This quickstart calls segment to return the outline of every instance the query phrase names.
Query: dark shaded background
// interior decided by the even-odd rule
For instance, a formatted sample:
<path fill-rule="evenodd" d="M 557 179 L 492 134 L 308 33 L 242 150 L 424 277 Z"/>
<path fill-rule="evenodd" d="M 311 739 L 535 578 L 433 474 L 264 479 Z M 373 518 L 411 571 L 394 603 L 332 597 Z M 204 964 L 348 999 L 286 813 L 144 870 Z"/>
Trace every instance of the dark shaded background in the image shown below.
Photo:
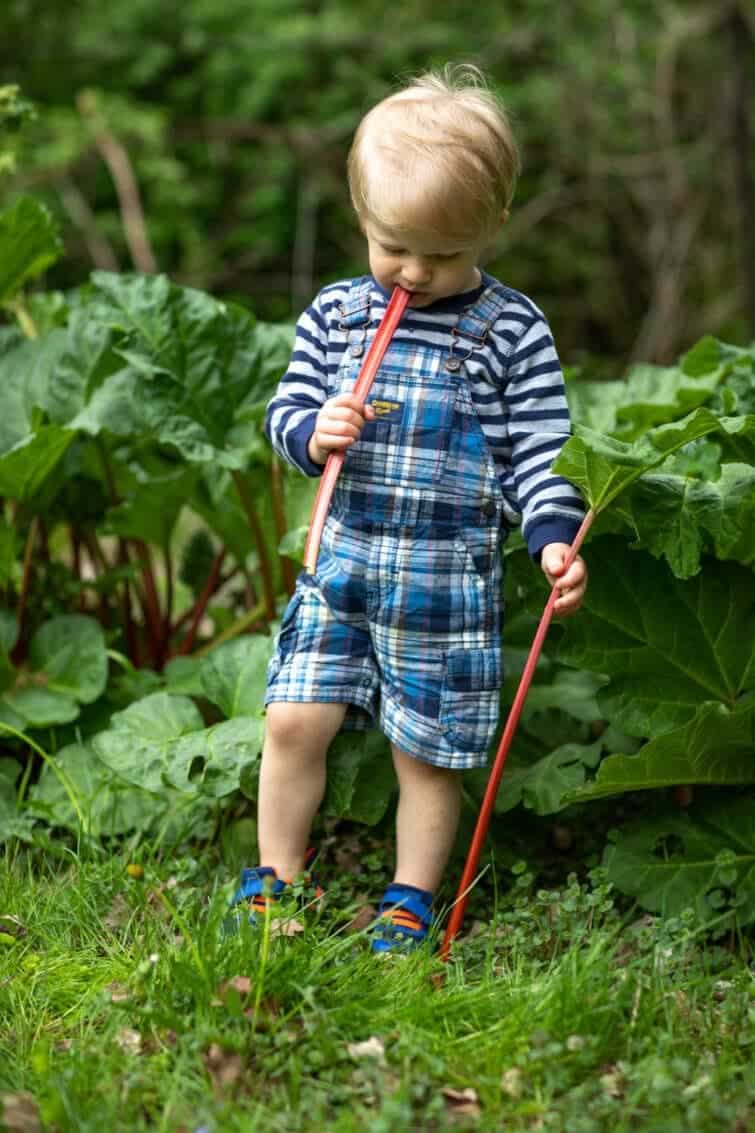
<path fill-rule="evenodd" d="M 0 176 L 0 204 L 29 190 L 49 204 L 61 223 L 67 254 L 44 283 L 61 289 L 81 281 L 92 267 L 167 271 L 176 280 L 240 300 L 265 319 L 292 319 L 324 282 L 365 270 L 363 243 L 349 208 L 344 169 L 349 140 L 361 114 L 402 76 L 451 61 L 473 61 L 485 69 L 513 113 L 525 166 L 512 213 L 488 267 L 541 304 L 553 324 L 562 356 L 596 376 L 617 372 L 632 358 L 667 362 L 707 331 L 740 343 L 755 335 L 755 251 L 751 130 L 754 9 L 750 2 L 669 3 L 646 0 L 577 0 L 565 6 L 548 0 L 405 1 L 398 5 L 347 0 L 79 0 L 5 0 L 0 18 L 0 83 L 18 83 L 38 112 L 16 144 L 16 172 Z"/>

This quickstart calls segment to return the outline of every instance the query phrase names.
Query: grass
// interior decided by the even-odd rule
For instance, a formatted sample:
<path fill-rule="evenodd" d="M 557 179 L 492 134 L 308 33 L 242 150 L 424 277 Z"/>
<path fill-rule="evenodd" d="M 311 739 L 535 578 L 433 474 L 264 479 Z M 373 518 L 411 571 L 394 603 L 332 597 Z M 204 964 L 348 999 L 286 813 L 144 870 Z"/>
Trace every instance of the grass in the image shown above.
<path fill-rule="evenodd" d="M 333 879 L 330 902 L 320 916 L 307 915 L 305 931 L 289 937 L 248 929 L 225 941 L 219 931 L 229 891 L 208 868 L 193 858 L 146 862 L 142 878 L 129 877 L 127 860 L 82 850 L 65 864 L 34 851 L 9 854 L 0 874 L 0 912 L 19 919 L 0 935 L 0 1090 L 7 1129 L 16 1130 L 282 1131 L 319 1130 L 354 1133 L 457 1129 L 599 1131 L 745 1131 L 755 1118 L 753 977 L 747 967 L 748 945 L 740 936 L 712 943 L 690 917 L 666 922 L 619 908 L 598 870 L 582 885 L 573 876 L 559 889 L 536 891 L 526 871 L 486 907 L 491 921 L 475 921 L 447 970 L 431 954 L 382 961 L 368 954 L 364 933 L 350 931 L 360 878 Z"/>

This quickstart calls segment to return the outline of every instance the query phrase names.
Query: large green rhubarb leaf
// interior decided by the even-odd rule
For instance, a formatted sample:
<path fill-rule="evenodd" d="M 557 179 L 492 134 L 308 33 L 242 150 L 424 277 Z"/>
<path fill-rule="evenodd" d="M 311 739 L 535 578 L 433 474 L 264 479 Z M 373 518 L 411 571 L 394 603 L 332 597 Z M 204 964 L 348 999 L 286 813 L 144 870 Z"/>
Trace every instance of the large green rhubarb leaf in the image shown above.
<path fill-rule="evenodd" d="M 199 673 L 204 694 L 219 707 L 228 718 L 254 716 L 262 710 L 266 685 L 267 665 L 271 654 L 273 642 L 272 637 L 260 635 L 245 635 L 215 648 L 202 660 Z"/>
<path fill-rule="evenodd" d="M 94 619 L 81 615 L 64 615 L 43 624 L 31 640 L 27 668 L 16 673 L 14 683 L 0 694 L 0 719 L 18 730 L 68 723 L 76 719 L 80 712 L 80 705 L 94 702 L 103 693 L 107 679 L 108 664 L 104 636 L 101 626 Z"/>
<path fill-rule="evenodd" d="M 713 701 L 733 710 L 741 694 L 755 683 L 755 591 L 751 572 L 733 563 L 716 563 L 716 569 L 687 581 L 676 579 L 666 566 L 643 551 L 631 551 L 621 539 L 607 535 L 592 542 L 585 553 L 590 569 L 590 583 L 580 615 L 564 624 L 558 655 L 569 664 L 611 677 L 608 685 L 598 692 L 598 702 L 608 719 L 630 735 L 651 738 L 689 722 L 704 702 Z"/>
<path fill-rule="evenodd" d="M 39 392 L 45 388 L 50 372 L 54 370 L 60 351 L 59 331 L 55 331 L 39 342 L 24 342 L 0 357 L 0 389 L 2 393 L 2 413 L 0 417 L 0 495 L 24 501 L 34 497 L 62 458 L 75 436 L 74 432 L 55 425 L 42 425 L 42 415 L 36 407 L 39 400 Z"/>
<path fill-rule="evenodd" d="M 263 720 L 241 717 L 205 729 L 198 709 L 188 697 L 157 691 L 112 716 L 108 729 L 95 736 L 91 742 L 97 754 L 120 778 L 152 792 L 160 792 L 166 784 L 188 794 L 203 794 L 218 798 L 238 788 L 242 772 L 258 760 L 262 742 Z"/>
<path fill-rule="evenodd" d="M 637 829 L 619 833 L 615 844 L 607 849 L 605 859 L 609 879 L 621 891 L 635 897 L 644 908 L 667 915 L 677 915 L 686 908 L 694 905 L 705 919 L 719 914 L 721 904 L 735 902 L 740 925 L 755 921 L 755 800 L 750 796 L 735 798 L 730 794 L 685 813 L 676 811 L 663 817 L 645 819 Z"/>
<path fill-rule="evenodd" d="M 70 424 L 93 434 L 105 429 L 120 435 L 134 435 L 176 447 L 189 462 L 209 462 L 232 470 L 246 466 L 246 432 L 238 433 L 238 420 L 259 409 L 273 393 L 284 362 L 281 332 L 255 325 L 254 317 L 238 306 L 221 302 L 201 292 L 172 285 L 166 277 L 125 276 L 95 272 L 92 315 L 114 332 L 113 348 L 127 366 L 108 377 Z"/>
<path fill-rule="evenodd" d="M 755 694 L 749 693 L 731 711 L 722 704 L 705 703 L 689 722 L 646 743 L 636 755 L 610 755 L 602 761 L 595 780 L 577 789 L 569 789 L 562 801 L 566 803 L 619 794 L 629 791 L 668 787 L 680 784 L 746 784 L 755 782 Z"/>
<path fill-rule="evenodd" d="M 87 830 L 95 836 L 113 836 L 144 827 L 165 809 L 164 792 L 162 798 L 139 789 L 121 780 L 100 760 L 92 749 L 83 744 L 71 744 L 60 750 L 55 757 L 55 766 L 65 777 L 69 788 L 76 798 Z M 53 825 L 78 829 L 79 817 L 72 804 L 68 791 L 50 763 L 43 766 L 38 783 L 30 789 L 32 813 L 47 820 Z"/>
<path fill-rule="evenodd" d="M 686 578 L 700 571 L 702 552 L 715 553 L 719 559 L 731 559 L 750 566 L 755 560 L 755 469 L 748 464 L 723 464 L 719 480 L 708 482 L 684 476 L 657 473 L 644 476 L 617 502 L 616 510 L 634 530 L 640 543 L 657 557 L 665 557 L 677 577 Z"/>
<path fill-rule="evenodd" d="M 698 409 L 683 420 L 651 429 L 632 445 L 581 426 L 575 426 L 575 435 L 568 440 L 553 466 L 554 470 L 563 475 L 580 488 L 593 509 L 599 512 L 623 492 L 639 477 L 657 467 L 672 453 L 700 437 L 715 433 L 720 435 L 739 460 L 745 452 L 751 451 L 755 440 L 755 416 L 735 417 L 719 417 L 708 409 Z"/>
<path fill-rule="evenodd" d="M 395 777 L 388 742 L 377 729 L 361 733 L 343 733 L 336 738 L 328 752 L 328 785 L 323 807 L 324 813 L 374 825 L 384 816 L 395 788 Z"/>
<path fill-rule="evenodd" d="M 516 759 L 506 770 L 495 804 L 495 813 L 504 813 L 522 802 L 525 807 L 540 815 L 555 813 L 564 807 L 564 798 L 584 783 L 586 768 L 594 768 L 600 760 L 602 740 L 589 745 L 570 743 L 562 745 L 530 766 L 518 766 Z"/>

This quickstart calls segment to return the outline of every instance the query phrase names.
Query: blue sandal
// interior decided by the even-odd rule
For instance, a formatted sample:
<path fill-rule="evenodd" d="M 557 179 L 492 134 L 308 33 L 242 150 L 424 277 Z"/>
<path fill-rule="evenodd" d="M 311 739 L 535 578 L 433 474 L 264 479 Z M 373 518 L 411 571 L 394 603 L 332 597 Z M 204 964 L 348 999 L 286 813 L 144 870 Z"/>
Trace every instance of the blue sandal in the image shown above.
<path fill-rule="evenodd" d="M 284 901 L 283 915 L 293 915 L 305 907 L 322 899 L 324 892 L 312 874 L 304 872 L 290 882 L 280 879 L 272 867 L 260 866 L 242 869 L 240 885 L 230 900 L 231 914 L 224 920 L 224 930 L 227 935 L 237 932 L 242 918 L 241 906 L 247 906 L 249 925 L 256 925 L 260 917 L 264 918 L 283 898 L 290 897 L 292 902 Z M 307 862 L 315 855 L 308 853 Z"/>
<path fill-rule="evenodd" d="M 245 905 L 249 912 L 248 921 L 251 926 L 257 924 L 260 916 L 264 917 L 270 906 L 278 902 L 282 894 L 290 887 L 282 880 L 278 878 L 274 869 L 270 867 L 255 867 L 242 869 L 240 884 L 230 901 L 231 913 L 226 918 L 223 925 L 226 934 L 237 932 L 242 918 L 241 907 Z"/>
<path fill-rule="evenodd" d="M 371 951 L 377 953 L 392 953 L 405 954 L 418 948 L 426 941 L 432 920 L 432 893 L 412 886 L 394 882 L 387 887 L 380 904 L 378 912 L 379 918 L 371 932 Z"/>

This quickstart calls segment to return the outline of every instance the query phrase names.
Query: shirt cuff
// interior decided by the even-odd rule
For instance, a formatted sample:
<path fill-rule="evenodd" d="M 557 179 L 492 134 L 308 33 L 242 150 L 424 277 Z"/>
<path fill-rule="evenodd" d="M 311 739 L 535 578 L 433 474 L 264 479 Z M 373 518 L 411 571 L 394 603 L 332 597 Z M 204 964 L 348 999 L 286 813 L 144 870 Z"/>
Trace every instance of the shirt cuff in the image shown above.
<path fill-rule="evenodd" d="M 324 465 L 317 464 L 311 460 L 308 451 L 308 445 L 315 428 L 317 412 L 313 411 L 311 415 L 306 416 L 286 437 L 286 446 L 292 461 L 306 475 L 312 477 L 321 476 L 324 470 Z"/>
<path fill-rule="evenodd" d="M 539 563 L 542 549 L 550 543 L 557 542 L 568 544 L 572 543 L 580 527 L 580 521 L 563 518 L 553 518 L 537 522 L 529 531 L 527 537 L 527 545 L 530 556 Z"/>

